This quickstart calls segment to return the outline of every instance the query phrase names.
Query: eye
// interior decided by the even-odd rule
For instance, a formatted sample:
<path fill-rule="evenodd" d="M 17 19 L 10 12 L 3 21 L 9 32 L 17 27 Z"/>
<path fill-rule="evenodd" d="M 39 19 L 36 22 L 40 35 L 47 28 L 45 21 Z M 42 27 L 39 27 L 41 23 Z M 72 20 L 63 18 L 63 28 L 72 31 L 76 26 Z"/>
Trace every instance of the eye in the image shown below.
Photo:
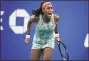
<path fill-rule="evenodd" d="M 47 9 L 53 9 L 53 7 L 47 7 Z"/>

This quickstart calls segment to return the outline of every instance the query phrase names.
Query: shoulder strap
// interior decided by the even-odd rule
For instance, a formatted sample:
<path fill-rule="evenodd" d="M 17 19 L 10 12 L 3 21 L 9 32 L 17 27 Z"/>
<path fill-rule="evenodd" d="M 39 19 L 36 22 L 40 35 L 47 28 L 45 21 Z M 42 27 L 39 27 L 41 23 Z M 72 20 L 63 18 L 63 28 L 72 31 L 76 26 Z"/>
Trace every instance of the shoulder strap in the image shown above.
<path fill-rule="evenodd" d="M 43 19 L 41 13 L 40 16 L 40 20 L 39 20 L 41 24 L 43 23 Z"/>
<path fill-rule="evenodd" d="M 39 23 L 41 23 L 41 13 L 39 16 Z"/>

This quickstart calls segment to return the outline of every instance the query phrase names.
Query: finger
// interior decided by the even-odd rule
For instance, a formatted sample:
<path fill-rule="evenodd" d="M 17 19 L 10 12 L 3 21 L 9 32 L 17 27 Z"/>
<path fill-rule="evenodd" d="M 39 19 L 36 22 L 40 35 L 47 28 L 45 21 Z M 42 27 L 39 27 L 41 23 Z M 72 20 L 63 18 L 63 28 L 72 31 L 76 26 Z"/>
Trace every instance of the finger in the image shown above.
<path fill-rule="evenodd" d="M 28 44 L 28 42 L 25 43 Z"/>
<path fill-rule="evenodd" d="M 25 42 L 28 44 L 29 44 L 29 41 Z"/>
<path fill-rule="evenodd" d="M 58 40 L 59 41 L 60 41 L 59 37 Z"/>

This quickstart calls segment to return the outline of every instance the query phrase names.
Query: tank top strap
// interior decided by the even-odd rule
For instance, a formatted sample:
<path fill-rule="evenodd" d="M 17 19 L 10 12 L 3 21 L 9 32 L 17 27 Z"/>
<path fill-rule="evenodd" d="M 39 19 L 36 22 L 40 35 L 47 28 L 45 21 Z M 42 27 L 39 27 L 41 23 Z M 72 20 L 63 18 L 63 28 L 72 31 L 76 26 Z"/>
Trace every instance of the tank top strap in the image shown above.
<path fill-rule="evenodd" d="M 40 15 L 39 18 L 40 16 L 39 23 L 42 24 L 43 22 L 42 15 L 40 13 Z"/>

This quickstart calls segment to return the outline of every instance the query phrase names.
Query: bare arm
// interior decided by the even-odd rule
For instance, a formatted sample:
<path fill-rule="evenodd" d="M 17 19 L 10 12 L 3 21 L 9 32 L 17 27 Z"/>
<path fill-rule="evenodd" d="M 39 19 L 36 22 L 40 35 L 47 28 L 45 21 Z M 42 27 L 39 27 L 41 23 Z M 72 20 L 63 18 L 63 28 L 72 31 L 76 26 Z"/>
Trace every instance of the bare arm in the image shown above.
<path fill-rule="evenodd" d="M 61 40 L 60 39 L 58 31 L 58 23 L 57 25 L 59 18 L 59 16 L 58 15 L 54 15 L 55 23 L 56 24 L 55 31 L 55 39 L 57 42 Z"/>
<path fill-rule="evenodd" d="M 27 24 L 27 32 L 26 32 L 29 36 L 31 29 L 31 27 L 32 23 L 36 23 L 36 18 L 33 14 L 30 18 L 30 19 Z"/>
<path fill-rule="evenodd" d="M 37 23 L 37 19 L 38 20 L 36 16 L 32 15 L 30 18 L 30 19 L 27 24 L 27 30 L 26 34 L 27 32 L 26 38 L 24 42 L 27 44 L 29 44 L 30 40 L 30 32 L 32 23 Z"/>
<path fill-rule="evenodd" d="M 58 25 L 56 24 L 55 30 L 55 34 L 59 33 L 58 32 Z"/>
<path fill-rule="evenodd" d="M 58 32 L 58 24 L 57 24 L 60 17 L 58 15 L 54 15 L 55 23 L 56 24 L 55 31 L 56 35 Z"/>

